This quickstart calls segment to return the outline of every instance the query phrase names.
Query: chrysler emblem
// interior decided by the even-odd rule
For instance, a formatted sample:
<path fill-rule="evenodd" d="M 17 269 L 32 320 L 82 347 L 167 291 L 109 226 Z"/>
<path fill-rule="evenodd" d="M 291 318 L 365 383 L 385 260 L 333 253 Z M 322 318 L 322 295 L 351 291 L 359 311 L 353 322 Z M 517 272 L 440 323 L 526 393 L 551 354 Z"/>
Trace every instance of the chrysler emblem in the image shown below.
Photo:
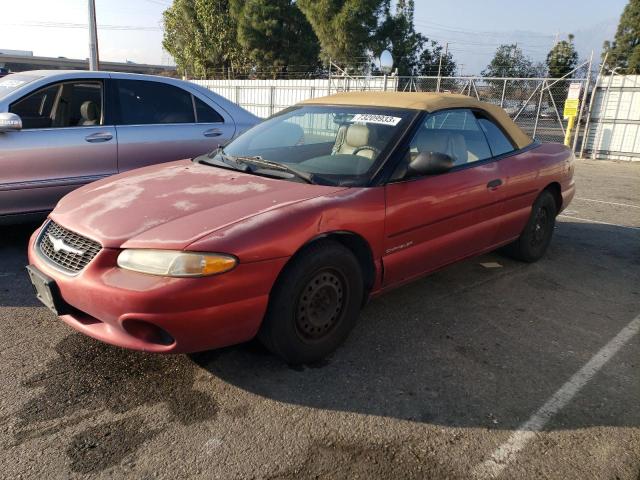
<path fill-rule="evenodd" d="M 55 252 L 64 251 L 71 254 L 80 256 L 84 255 L 85 251 L 74 248 L 66 243 L 63 239 L 57 238 L 48 233 L 48 238 L 52 245 Z"/>

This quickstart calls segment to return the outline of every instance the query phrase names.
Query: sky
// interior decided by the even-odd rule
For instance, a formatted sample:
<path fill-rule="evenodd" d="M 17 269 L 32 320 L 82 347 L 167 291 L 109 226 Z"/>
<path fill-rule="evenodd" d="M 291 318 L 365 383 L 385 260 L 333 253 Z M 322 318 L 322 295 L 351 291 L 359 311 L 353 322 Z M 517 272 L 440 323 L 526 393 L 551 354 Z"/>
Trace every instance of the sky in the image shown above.
<path fill-rule="evenodd" d="M 415 0 L 415 28 L 428 37 L 442 43 L 448 43 L 462 74 L 478 74 L 490 60 L 499 43 L 516 43 L 535 61 L 543 61 L 556 38 L 564 39 L 568 33 L 573 33 L 580 58 L 587 58 L 593 48 L 598 56 L 604 40 L 613 38 L 618 20 L 627 0 L 538 0 L 534 2 L 519 0 Z M 35 55 L 74 58 L 88 57 L 87 0 L 0 0 L 0 49 L 31 50 Z M 99 33 L 100 59 L 105 60 L 160 64 L 171 64 L 171 58 L 162 48 L 162 12 L 171 4 L 171 0 L 95 0 Z"/>
<path fill-rule="evenodd" d="M 421 33 L 442 43 L 449 42 L 451 51 L 463 74 L 478 74 L 490 61 L 497 46 L 502 43 L 517 43 L 527 55 L 535 61 L 544 61 L 557 36 L 562 41 L 570 32 L 575 35 L 575 42 L 580 58 L 587 58 L 593 48 L 595 56 L 598 60 L 604 40 L 613 39 L 619 18 L 628 0 L 538 0 L 534 1 L 512 0 L 463 0 L 449 1 L 415 0 L 415 26 Z"/>

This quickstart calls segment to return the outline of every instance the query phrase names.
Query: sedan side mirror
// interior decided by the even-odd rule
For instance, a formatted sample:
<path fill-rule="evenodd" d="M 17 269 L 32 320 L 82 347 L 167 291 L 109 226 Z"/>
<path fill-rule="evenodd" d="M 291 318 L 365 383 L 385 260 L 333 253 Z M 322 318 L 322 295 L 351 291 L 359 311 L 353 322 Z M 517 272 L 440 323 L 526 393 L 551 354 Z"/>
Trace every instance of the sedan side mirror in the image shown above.
<path fill-rule="evenodd" d="M 438 152 L 421 152 L 412 160 L 408 166 L 408 173 L 412 175 L 432 175 L 446 172 L 452 168 L 455 160 L 450 156 L 446 154 Z"/>
<path fill-rule="evenodd" d="M 12 113 L 6 113 L 2 112 L 4 113 L 0 113 L 0 133 L 11 131 L 17 131 L 22 129 L 22 122 L 21 118 L 17 115 Z"/>

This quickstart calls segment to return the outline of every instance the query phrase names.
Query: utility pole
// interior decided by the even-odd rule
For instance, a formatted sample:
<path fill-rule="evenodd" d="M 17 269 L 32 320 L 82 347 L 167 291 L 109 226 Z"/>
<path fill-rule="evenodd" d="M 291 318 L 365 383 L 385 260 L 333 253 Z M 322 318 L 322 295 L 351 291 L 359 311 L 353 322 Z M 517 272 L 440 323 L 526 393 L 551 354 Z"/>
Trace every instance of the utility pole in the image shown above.
<path fill-rule="evenodd" d="M 443 56 L 446 56 L 448 51 L 448 42 L 445 44 L 444 55 L 441 49 L 441 51 L 439 60 L 438 73 L 437 83 L 436 92 L 440 92 L 441 76 L 441 70 L 443 58 Z"/>
<path fill-rule="evenodd" d="M 98 45 L 95 0 L 88 0 L 89 26 L 89 66 L 91 71 L 99 70 L 99 62 Z"/>

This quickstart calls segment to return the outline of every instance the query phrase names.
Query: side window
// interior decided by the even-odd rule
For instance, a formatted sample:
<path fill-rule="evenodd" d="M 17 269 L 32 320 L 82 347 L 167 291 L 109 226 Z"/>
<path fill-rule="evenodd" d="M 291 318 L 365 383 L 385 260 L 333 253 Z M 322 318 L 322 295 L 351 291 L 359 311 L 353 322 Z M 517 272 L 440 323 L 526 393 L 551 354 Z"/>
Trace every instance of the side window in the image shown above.
<path fill-rule="evenodd" d="M 484 134 L 473 112 L 467 109 L 455 109 L 436 112 L 427 116 L 423 124 L 411 141 L 405 158 L 398 166 L 390 180 L 399 180 L 405 178 L 407 174 L 407 166 L 419 153 L 434 152 L 448 154 L 454 161 L 454 166 L 463 165 L 490 158 L 492 154 Z"/>
<path fill-rule="evenodd" d="M 490 146 L 493 156 L 501 155 L 513 151 L 514 147 L 511 142 L 503 132 L 493 121 L 483 117 L 479 117 L 478 122 L 485 134 Z"/>
<path fill-rule="evenodd" d="M 99 82 L 82 83 L 64 84 L 61 99 L 68 100 L 69 110 L 69 114 L 66 120 L 69 126 L 82 126 L 101 125 L 103 122 L 102 84 Z"/>
<path fill-rule="evenodd" d="M 23 129 L 52 128 L 53 107 L 61 85 L 57 84 L 44 88 L 21 99 L 13 103 L 9 108 L 9 112 L 16 114 L 22 118 Z"/>
<path fill-rule="evenodd" d="M 473 131 L 478 129 L 475 119 L 475 117 L 471 111 L 464 109 L 454 109 L 450 110 L 440 111 L 428 116 L 424 125 L 426 129 L 449 130 L 469 130 Z"/>
<path fill-rule="evenodd" d="M 192 97 L 190 93 L 172 85 L 156 82 L 140 80 L 117 80 L 118 97 L 120 109 L 120 124 L 127 125 L 186 123 L 195 123 L 195 118 Z"/>
<path fill-rule="evenodd" d="M 435 152 L 444 153 L 454 158 L 454 166 L 470 163 L 492 157 L 492 155 L 484 135 L 472 111 L 464 109 L 453 109 L 434 113 L 427 117 L 423 126 L 413 139 L 410 145 L 411 151 L 416 153 L 423 152 Z"/>
<path fill-rule="evenodd" d="M 211 107 L 196 97 L 193 97 L 196 110 L 196 119 L 197 123 L 223 123 L 224 121 L 223 117 Z"/>
<path fill-rule="evenodd" d="M 20 116 L 23 122 L 23 129 L 52 128 L 61 128 L 98 125 L 102 125 L 102 110 L 103 106 L 102 83 L 98 81 L 84 81 L 80 82 L 66 82 L 46 87 L 12 104 L 9 111 Z"/>

